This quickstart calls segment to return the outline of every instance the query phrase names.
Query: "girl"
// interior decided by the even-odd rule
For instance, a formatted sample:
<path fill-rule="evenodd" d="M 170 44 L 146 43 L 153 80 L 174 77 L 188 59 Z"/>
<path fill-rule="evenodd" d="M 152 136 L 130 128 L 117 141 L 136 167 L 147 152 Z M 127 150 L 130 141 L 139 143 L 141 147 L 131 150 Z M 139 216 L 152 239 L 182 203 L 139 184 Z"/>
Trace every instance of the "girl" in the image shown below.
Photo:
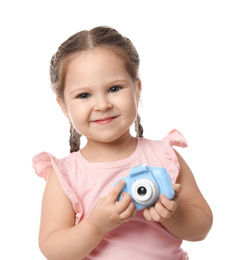
<path fill-rule="evenodd" d="M 212 213 L 207 203 L 198 188 L 192 173 L 183 159 L 171 146 L 187 147 L 187 143 L 181 133 L 176 130 L 171 131 L 163 140 L 153 141 L 143 138 L 143 130 L 137 110 L 141 91 L 141 82 L 138 75 L 139 65 L 139 59 L 138 54 L 130 40 L 120 34 L 116 30 L 106 27 L 98 27 L 88 31 L 83 31 L 74 35 L 62 44 L 51 60 L 50 71 L 52 89 L 57 96 L 57 100 L 63 112 L 71 124 L 70 129 L 71 135 L 70 140 L 71 154 L 63 159 L 58 159 L 48 153 L 41 153 L 33 158 L 33 165 L 37 174 L 47 180 L 46 186 L 43 197 L 39 240 L 40 248 L 45 257 L 50 260 L 103 259 L 152 259 L 175 260 L 188 259 L 188 255 L 180 247 L 182 240 L 196 241 L 204 239 L 210 230 L 212 223 Z M 131 168 L 141 164 L 146 164 L 157 167 L 165 167 L 171 177 L 176 195 L 173 200 L 168 200 L 164 195 L 160 195 L 159 200 L 154 206 L 137 212 L 129 194 L 123 192 L 123 199 L 116 203 L 118 197 L 125 184 L 122 180 L 113 188 L 115 182 L 120 178 L 127 176 Z M 80 138 L 83 134 L 87 140 L 87 144 L 80 151 Z M 131 136 L 129 128 L 135 122 L 137 137 Z"/>

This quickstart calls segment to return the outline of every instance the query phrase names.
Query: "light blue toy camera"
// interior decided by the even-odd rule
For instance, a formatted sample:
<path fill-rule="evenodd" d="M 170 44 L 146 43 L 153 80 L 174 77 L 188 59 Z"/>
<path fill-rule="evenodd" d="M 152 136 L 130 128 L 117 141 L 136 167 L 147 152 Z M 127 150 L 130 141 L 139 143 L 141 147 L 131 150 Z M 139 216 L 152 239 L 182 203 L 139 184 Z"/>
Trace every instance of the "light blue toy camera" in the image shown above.
<path fill-rule="evenodd" d="M 137 210 L 139 210 L 152 206 L 156 203 L 159 198 L 159 194 L 163 194 L 170 200 L 174 198 L 175 194 L 172 183 L 171 179 L 165 168 L 159 167 L 153 167 L 146 165 L 140 165 L 132 168 L 128 176 L 119 180 L 115 185 L 122 179 L 125 180 L 125 185 L 120 194 L 118 200 L 122 200 L 122 193 L 125 192 L 130 194 L 133 201 Z"/>

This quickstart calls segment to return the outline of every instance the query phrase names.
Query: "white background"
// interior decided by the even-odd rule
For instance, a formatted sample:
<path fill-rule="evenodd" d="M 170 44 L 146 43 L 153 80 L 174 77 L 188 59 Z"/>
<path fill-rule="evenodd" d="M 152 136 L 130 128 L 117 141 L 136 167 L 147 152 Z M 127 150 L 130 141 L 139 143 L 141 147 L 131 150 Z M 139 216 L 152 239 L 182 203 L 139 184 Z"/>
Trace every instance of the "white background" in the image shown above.
<path fill-rule="evenodd" d="M 212 208 L 214 215 L 214 224 L 208 237 L 202 242 L 183 242 L 183 248 L 188 251 L 191 259 L 245 259 L 245 180 L 246 168 L 245 164 L 246 128 L 245 118 L 246 108 L 245 100 L 246 72 L 246 8 L 245 1 L 210 0 L 206 1 L 143 1 L 106 1 L 15 1 L 2 1 L 0 5 L 0 47 L 1 85 L 0 89 L 1 135 L 1 186 L 0 191 L 1 207 L 0 236 L 1 242 L 0 259 L 44 259 L 39 250 L 37 242 L 41 200 L 45 182 L 36 176 L 31 166 L 31 160 L 34 155 L 42 151 L 48 151 L 59 157 L 65 156 L 69 153 L 68 138 L 68 122 L 61 112 L 49 87 L 49 62 L 51 57 L 61 43 L 74 33 L 100 25 L 110 25 L 132 40 L 140 55 L 141 61 L 140 72 L 143 85 L 141 114 L 146 137 L 150 139 L 160 139 L 175 127 L 185 135 L 190 147 L 179 151 L 191 168 L 202 192 Z"/>

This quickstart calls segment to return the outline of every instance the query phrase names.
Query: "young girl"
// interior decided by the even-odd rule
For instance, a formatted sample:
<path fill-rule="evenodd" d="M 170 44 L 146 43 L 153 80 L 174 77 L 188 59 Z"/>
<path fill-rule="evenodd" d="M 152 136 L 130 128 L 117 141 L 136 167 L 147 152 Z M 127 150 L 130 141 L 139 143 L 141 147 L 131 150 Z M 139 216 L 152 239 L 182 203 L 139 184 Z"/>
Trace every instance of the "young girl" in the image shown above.
<path fill-rule="evenodd" d="M 138 54 L 130 40 L 120 34 L 116 30 L 106 27 L 98 27 L 88 31 L 83 31 L 74 35 L 62 44 L 51 60 L 50 71 L 52 89 L 57 96 L 57 100 L 63 112 L 71 124 L 70 133 L 71 154 L 63 159 L 58 159 L 46 152 L 39 154 L 33 158 L 33 165 L 37 174 L 47 180 L 46 186 L 43 197 L 39 240 L 40 248 L 45 257 L 50 260 L 110 259 L 173 260 L 188 259 L 188 255 L 180 247 L 182 240 L 196 241 L 204 239 L 210 230 L 212 223 L 212 213 L 207 203 L 198 188 L 192 173 L 183 159 L 171 146 L 187 147 L 187 143 L 181 133 L 176 130 L 171 131 L 163 140 L 153 141 L 143 138 L 143 131 L 138 113 L 138 107 L 141 90 L 141 82 L 138 75 L 139 65 L 139 59 Z M 176 195 L 173 200 L 168 200 L 162 193 L 154 206 L 137 212 L 131 197 L 128 193 L 123 193 L 123 199 L 117 202 L 117 198 L 126 183 L 122 180 L 114 187 L 115 183 L 121 178 L 127 176 L 132 168 L 143 163 L 156 167 L 165 167 L 171 177 Z M 83 134 L 87 140 L 86 145 L 80 151 L 80 138 Z M 131 136 L 129 128 L 135 122 L 137 137 Z"/>

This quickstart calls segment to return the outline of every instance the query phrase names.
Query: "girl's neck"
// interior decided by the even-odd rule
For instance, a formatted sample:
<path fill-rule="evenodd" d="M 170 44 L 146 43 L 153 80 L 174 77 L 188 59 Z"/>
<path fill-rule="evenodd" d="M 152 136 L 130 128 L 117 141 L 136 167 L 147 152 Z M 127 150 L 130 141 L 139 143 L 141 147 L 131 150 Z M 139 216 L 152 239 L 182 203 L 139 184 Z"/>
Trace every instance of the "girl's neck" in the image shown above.
<path fill-rule="evenodd" d="M 130 156 L 135 150 L 137 146 L 137 138 L 133 137 L 132 137 L 129 132 L 128 134 L 124 135 L 118 139 L 112 142 L 105 143 L 92 140 L 87 140 L 87 143 L 85 147 L 80 151 L 82 155 L 87 161 L 92 162 L 109 162 L 121 160 L 126 158 Z"/>

